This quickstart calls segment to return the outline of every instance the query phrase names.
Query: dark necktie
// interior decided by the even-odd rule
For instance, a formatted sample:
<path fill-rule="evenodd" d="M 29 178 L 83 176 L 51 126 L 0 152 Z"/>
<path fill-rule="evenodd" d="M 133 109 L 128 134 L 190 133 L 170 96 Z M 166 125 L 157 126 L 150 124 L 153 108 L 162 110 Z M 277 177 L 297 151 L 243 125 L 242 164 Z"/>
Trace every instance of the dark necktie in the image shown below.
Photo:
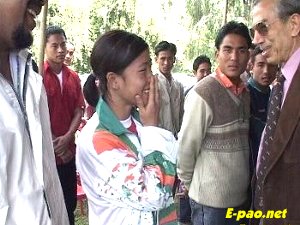
<path fill-rule="evenodd" d="M 263 194 L 262 189 L 266 173 L 269 166 L 270 155 L 272 154 L 272 149 L 270 149 L 271 144 L 273 141 L 275 131 L 278 120 L 280 113 L 282 101 L 283 91 L 283 84 L 285 79 L 281 72 L 280 73 L 274 86 L 270 97 L 268 113 L 266 124 L 263 137 L 261 153 L 260 156 L 256 176 L 257 174 L 257 180 L 255 190 L 255 200 L 254 204 L 256 209 L 262 209 L 263 205 Z"/>

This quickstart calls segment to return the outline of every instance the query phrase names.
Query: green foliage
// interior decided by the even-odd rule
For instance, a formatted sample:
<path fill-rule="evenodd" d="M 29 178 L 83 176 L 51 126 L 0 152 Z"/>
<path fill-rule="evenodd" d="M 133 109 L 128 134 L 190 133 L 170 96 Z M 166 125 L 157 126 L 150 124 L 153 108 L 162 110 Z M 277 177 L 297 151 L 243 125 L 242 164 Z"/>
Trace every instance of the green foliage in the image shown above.
<path fill-rule="evenodd" d="M 95 0 L 92 8 L 90 13 L 91 29 L 91 34 L 90 39 L 94 40 L 100 35 L 110 30 L 115 29 L 125 29 L 131 31 L 132 28 L 135 22 L 134 6 L 135 0 L 130 1 L 122 0 L 116 1 L 112 0 L 102 1 Z"/>
<path fill-rule="evenodd" d="M 77 205 L 74 215 L 75 213 L 75 224 L 78 225 L 86 225 L 90 224 L 88 222 L 88 214 L 87 216 L 88 210 L 88 204 L 86 199 L 83 203 L 83 209 L 85 214 L 83 215 L 81 214 L 80 203 L 78 200 Z"/>
<path fill-rule="evenodd" d="M 117 1 L 113 0 L 109 1 L 100 1 L 95 0 L 89 17 L 91 22 L 90 39 L 94 42 L 99 36 L 107 31 L 114 29 L 121 29 L 129 31 L 137 34 L 144 38 L 144 39 L 149 45 L 150 50 L 155 48 L 153 47 L 157 44 L 159 37 L 158 33 L 149 30 L 155 26 L 152 20 L 147 24 L 143 26 L 140 21 L 136 19 L 135 10 L 135 0 L 121 0 Z"/>
<path fill-rule="evenodd" d="M 135 19 L 133 11 L 126 3 L 127 1 L 124 0 L 120 1 L 99 1 L 95 0 L 89 14 L 90 27 L 88 31 L 89 37 L 89 43 L 82 44 L 80 51 L 81 55 L 81 59 L 76 59 L 75 66 L 76 70 L 80 73 L 89 73 L 91 70 L 89 63 L 90 56 L 90 52 L 93 46 L 93 44 L 100 35 L 110 30 L 115 29 L 122 29 L 131 30 L 133 26 Z"/>
<path fill-rule="evenodd" d="M 60 14 L 58 7 L 59 8 L 57 4 L 55 3 L 54 3 L 50 5 L 48 9 L 48 18 L 52 19 L 53 18 L 57 15 L 59 16 L 63 16 Z"/>
<path fill-rule="evenodd" d="M 48 26 L 52 25 L 56 25 L 61 27 L 66 31 L 68 31 L 68 24 L 72 23 L 70 22 L 72 21 L 76 21 L 77 18 L 75 17 L 70 8 L 63 9 L 56 3 L 52 4 L 51 4 L 48 9 Z M 67 38 L 68 36 L 68 32 L 66 32 Z M 64 16 L 67 15 L 68 15 L 68 17 Z M 65 19 L 62 19 L 63 18 Z"/>
<path fill-rule="evenodd" d="M 185 51 L 185 55 L 188 60 L 192 62 L 198 55 L 204 54 L 208 56 L 211 60 L 214 65 L 214 61 L 215 57 L 214 58 L 215 53 L 214 40 L 219 29 L 222 25 L 222 16 L 221 18 L 222 13 L 221 9 L 217 8 L 215 4 L 211 3 L 210 8 L 214 8 L 214 13 L 208 13 L 207 9 L 202 11 L 201 17 L 197 22 L 195 17 L 194 20 L 191 20 L 191 29 L 192 35 L 190 36 L 190 40 L 187 46 Z M 204 2 L 206 8 L 208 3 L 209 2 Z"/>
<path fill-rule="evenodd" d="M 186 47 L 185 54 L 186 58 L 191 61 L 195 59 L 198 55 L 202 54 L 206 54 L 211 60 L 214 66 L 215 65 L 214 58 L 215 53 L 214 40 L 218 31 L 222 25 L 224 13 L 224 0 L 187 0 L 187 11 L 191 18 L 190 29 L 191 31 L 190 40 Z M 234 20 L 246 23 L 246 25 L 249 24 L 250 14 L 251 5 L 253 0 L 236 0 L 232 1 L 228 1 L 228 10 L 226 14 L 227 21 Z"/>
<path fill-rule="evenodd" d="M 48 26 L 53 24 L 61 26 L 64 29 L 69 40 L 75 44 L 75 58 L 73 64 L 74 69 L 80 73 L 90 73 L 91 70 L 89 60 L 92 47 L 97 38 L 105 32 L 114 29 L 123 29 L 137 34 L 144 38 L 149 45 L 151 53 L 158 42 L 162 40 L 166 40 L 174 42 L 179 50 L 178 59 L 174 67 L 175 72 L 191 71 L 191 64 L 196 57 L 201 54 L 205 54 L 210 57 L 213 63 L 215 51 L 214 40 L 217 32 L 222 25 L 224 14 L 224 0 L 154 0 L 148 6 L 155 7 L 152 9 L 145 9 L 140 6 L 145 4 L 144 0 L 108 0 L 104 1 L 94 0 L 88 0 L 89 6 L 83 9 L 76 7 L 76 3 L 70 0 L 53 0 L 49 2 L 48 17 Z M 227 21 L 236 20 L 249 24 L 250 22 L 250 10 L 254 0 L 228 0 Z M 186 35 L 177 34 L 177 30 L 171 31 L 176 39 L 165 38 L 170 26 L 185 27 L 185 30 L 179 30 Z M 184 1 L 186 6 L 181 9 L 179 16 L 177 9 L 174 15 L 174 8 L 179 1 Z M 176 24 L 169 18 L 174 16 L 180 18 Z M 146 11 L 153 10 L 153 15 L 145 12 L 140 12 L 141 8 Z M 33 46 L 33 52 L 36 56 L 37 46 Z M 144 13 L 149 15 L 144 19 Z M 35 32 L 37 36 L 41 34 Z"/>
<path fill-rule="evenodd" d="M 188 13 L 191 17 L 191 25 L 193 26 L 199 22 L 204 15 L 209 15 L 207 14 L 212 13 L 211 9 L 211 1 L 207 0 L 187 0 L 187 11 Z"/>
<path fill-rule="evenodd" d="M 149 30 L 155 26 L 152 20 L 151 20 L 149 24 L 146 24 L 148 25 L 144 27 L 140 24 L 139 20 L 136 25 L 137 25 L 133 30 L 133 32 L 139 35 L 147 42 L 149 46 L 150 52 L 154 50 L 155 47 L 159 41 L 159 34 L 153 31 L 152 32 Z M 153 51 L 152 53 L 154 54 Z"/>
<path fill-rule="evenodd" d="M 80 74 L 89 73 L 91 71 L 90 60 L 90 48 L 83 44 L 80 50 L 81 55 L 81 59 L 77 58 L 73 62 L 75 70 Z"/>

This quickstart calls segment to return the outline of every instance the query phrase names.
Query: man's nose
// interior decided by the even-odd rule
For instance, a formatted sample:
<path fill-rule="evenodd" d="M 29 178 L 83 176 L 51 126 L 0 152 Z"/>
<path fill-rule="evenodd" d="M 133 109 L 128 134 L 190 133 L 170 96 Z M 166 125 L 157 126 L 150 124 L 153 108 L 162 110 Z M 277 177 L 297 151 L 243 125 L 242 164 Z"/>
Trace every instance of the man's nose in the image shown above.
<path fill-rule="evenodd" d="M 64 52 L 65 50 L 65 48 L 61 46 L 58 47 L 58 52 Z"/>
<path fill-rule="evenodd" d="M 255 30 L 254 32 L 254 36 L 252 42 L 252 43 L 256 45 L 260 44 L 264 42 L 264 37 Z"/>
<path fill-rule="evenodd" d="M 233 50 L 231 54 L 231 60 L 237 60 L 238 58 L 238 51 L 237 50 Z"/>
<path fill-rule="evenodd" d="M 268 66 L 266 64 L 263 69 L 263 73 L 266 74 L 268 73 Z"/>

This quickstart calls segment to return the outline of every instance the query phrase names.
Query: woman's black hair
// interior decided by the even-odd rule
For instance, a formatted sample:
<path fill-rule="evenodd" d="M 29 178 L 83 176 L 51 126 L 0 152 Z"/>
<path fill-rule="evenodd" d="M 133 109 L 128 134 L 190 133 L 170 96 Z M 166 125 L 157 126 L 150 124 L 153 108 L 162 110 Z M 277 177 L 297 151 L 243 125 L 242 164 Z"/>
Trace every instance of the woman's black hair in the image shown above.
<path fill-rule="evenodd" d="M 96 77 L 92 74 L 90 74 L 87 78 L 83 86 L 83 94 L 85 99 L 87 103 L 93 107 L 96 107 L 97 104 L 99 99 L 99 89 L 96 84 Z"/>
<path fill-rule="evenodd" d="M 103 35 L 96 41 L 92 50 L 90 61 L 93 73 L 99 80 L 100 84 L 100 91 L 101 95 L 105 95 L 107 92 L 107 76 L 106 76 L 109 72 L 113 72 L 117 74 L 121 74 L 126 68 L 132 62 L 143 52 L 149 48 L 147 43 L 140 37 L 135 34 L 122 30 L 113 30 L 108 32 Z"/>

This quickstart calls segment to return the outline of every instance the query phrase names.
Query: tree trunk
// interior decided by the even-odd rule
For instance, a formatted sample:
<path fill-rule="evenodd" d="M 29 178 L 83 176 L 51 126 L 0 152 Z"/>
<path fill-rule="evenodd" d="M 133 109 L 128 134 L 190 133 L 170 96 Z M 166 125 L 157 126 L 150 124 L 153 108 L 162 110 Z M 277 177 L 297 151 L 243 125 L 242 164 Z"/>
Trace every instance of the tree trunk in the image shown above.
<path fill-rule="evenodd" d="M 46 2 L 42 10 L 42 19 L 40 29 L 41 34 L 40 38 L 39 55 L 38 59 L 39 73 L 40 74 L 43 76 L 43 67 L 44 59 L 45 41 L 46 43 L 45 33 L 47 21 L 48 3 L 49 2 Z"/>
<path fill-rule="evenodd" d="M 228 0 L 225 0 L 224 3 L 225 4 L 224 7 L 223 21 L 223 25 L 225 25 L 227 23 L 227 19 L 228 7 Z"/>

